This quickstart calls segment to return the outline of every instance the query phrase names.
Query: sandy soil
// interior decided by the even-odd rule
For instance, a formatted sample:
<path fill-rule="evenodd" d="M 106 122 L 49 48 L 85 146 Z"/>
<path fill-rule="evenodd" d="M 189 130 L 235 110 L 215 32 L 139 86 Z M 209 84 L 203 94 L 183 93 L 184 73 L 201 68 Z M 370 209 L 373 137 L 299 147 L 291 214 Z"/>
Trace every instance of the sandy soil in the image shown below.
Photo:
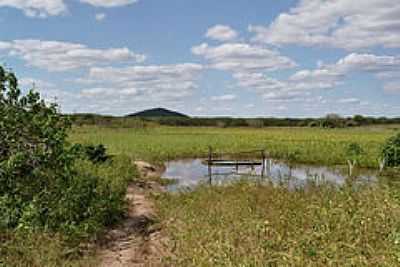
<path fill-rule="evenodd" d="M 161 229 L 157 226 L 154 204 L 148 194 L 161 192 L 162 188 L 158 183 L 149 181 L 148 178 L 152 178 L 159 177 L 162 171 L 160 168 L 155 167 L 145 162 L 135 162 L 142 177 L 142 182 L 132 183 L 128 188 L 126 197 L 129 205 L 128 212 L 124 221 L 119 225 L 109 231 L 101 243 L 101 247 L 98 253 L 100 261 L 100 267 L 140 266 L 147 267 L 169 266 L 163 263 L 163 258 L 170 256 L 166 245 L 167 241 L 166 237 L 162 234 Z"/>

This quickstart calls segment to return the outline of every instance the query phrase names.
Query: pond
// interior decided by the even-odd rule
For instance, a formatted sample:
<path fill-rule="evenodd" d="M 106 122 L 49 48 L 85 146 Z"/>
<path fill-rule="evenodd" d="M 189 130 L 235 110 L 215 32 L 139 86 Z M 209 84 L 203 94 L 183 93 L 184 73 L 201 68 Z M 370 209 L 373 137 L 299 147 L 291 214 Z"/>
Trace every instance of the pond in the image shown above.
<path fill-rule="evenodd" d="M 166 163 L 166 169 L 162 176 L 165 179 L 173 179 L 175 182 L 167 186 L 167 190 L 172 192 L 187 188 L 192 188 L 197 185 L 206 183 L 214 185 L 222 185 L 234 181 L 244 179 L 251 179 L 259 181 L 267 181 L 275 184 L 284 183 L 291 187 L 302 186 L 311 180 L 318 183 L 323 182 L 328 182 L 340 185 L 344 184 L 348 178 L 348 168 L 345 166 L 335 166 L 329 167 L 325 166 L 305 165 L 304 164 L 291 166 L 282 161 L 271 159 L 266 159 L 264 166 L 264 176 L 262 166 L 240 166 L 237 170 L 236 166 L 213 166 L 212 171 L 211 180 L 210 178 L 208 165 L 201 159 L 188 159 L 184 160 L 171 161 Z M 352 180 L 362 183 L 369 183 L 377 181 L 378 171 L 369 169 L 357 169 Z"/>

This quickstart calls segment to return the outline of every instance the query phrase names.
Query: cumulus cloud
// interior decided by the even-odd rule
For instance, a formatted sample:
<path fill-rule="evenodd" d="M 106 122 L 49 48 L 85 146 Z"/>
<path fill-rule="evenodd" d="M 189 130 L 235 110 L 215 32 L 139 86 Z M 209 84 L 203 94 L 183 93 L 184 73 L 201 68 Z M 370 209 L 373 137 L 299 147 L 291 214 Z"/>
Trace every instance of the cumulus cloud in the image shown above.
<path fill-rule="evenodd" d="M 55 16 L 63 14 L 68 10 L 63 0 L 47 0 L 43 1 L 33 0 L 0 0 L 0 7 L 6 7 L 15 8 L 23 11 L 26 16 L 31 17 L 36 17 L 45 18 L 49 16 Z"/>
<path fill-rule="evenodd" d="M 200 45 L 192 48 L 192 53 L 199 56 L 202 56 L 210 62 L 210 67 L 216 69 L 236 72 L 251 71 L 270 71 L 295 67 L 296 63 L 289 58 L 281 55 L 279 52 L 263 47 L 250 45 L 245 43 L 227 43 L 215 47 L 209 46 L 206 42 Z"/>
<path fill-rule="evenodd" d="M 48 70 L 49 71 L 64 71 L 93 66 L 119 62 L 143 62 L 146 57 L 141 54 L 137 54 L 126 48 L 94 49 L 81 44 L 55 41 L 27 40 L 17 40 L 9 42 L 0 42 L 0 54 L 5 51 L 10 56 L 18 57 L 25 61 L 28 65 Z"/>
<path fill-rule="evenodd" d="M 144 66 L 135 66 L 118 68 L 112 67 L 94 67 L 90 69 L 88 76 L 84 79 L 77 82 L 90 86 L 90 88 L 82 90 L 81 95 L 85 97 L 95 98 L 99 99 L 122 98 L 131 103 L 134 101 L 150 101 L 154 102 L 161 101 L 176 101 L 191 95 L 197 87 L 197 80 L 203 68 L 202 66 L 197 64 L 185 63 L 186 64 L 168 65 Z"/>
<path fill-rule="evenodd" d="M 51 16 L 58 16 L 66 13 L 68 9 L 66 5 L 64 0 L 0 0 L 0 8 L 3 7 L 15 8 L 23 11 L 26 16 L 30 17 L 34 17 L 45 18 Z M 92 5 L 91 6 L 108 8 L 124 6 L 136 3 L 139 1 L 137 0 L 80 0 L 80 2 Z"/>
<path fill-rule="evenodd" d="M 19 80 L 19 86 L 25 91 L 29 90 L 34 89 L 35 92 L 39 92 L 42 98 L 48 103 L 56 103 L 61 106 L 65 110 L 70 110 L 72 111 L 71 107 L 73 106 L 83 104 L 79 102 L 79 95 L 75 94 L 70 91 L 59 89 L 54 83 L 50 82 L 40 79 L 28 77 L 25 77 Z"/>
<path fill-rule="evenodd" d="M 384 91 L 392 93 L 400 92 L 400 57 L 394 56 L 381 56 L 370 54 L 360 54 L 352 53 L 333 64 L 328 65 L 320 64 L 319 68 L 312 70 L 301 70 L 296 72 L 287 79 L 279 80 L 268 76 L 264 73 L 258 72 L 239 72 L 232 74 L 240 87 L 247 88 L 263 96 L 264 99 L 270 101 L 298 101 L 302 100 L 313 91 L 320 90 L 329 90 L 343 84 L 348 76 L 354 72 L 362 72 L 374 75 L 384 83 Z M 355 102 L 355 99 L 345 99 L 343 103 Z"/>
<path fill-rule="evenodd" d="M 296 73 L 289 79 L 299 83 L 306 83 L 310 85 L 317 84 L 323 85 L 325 84 L 327 88 L 331 87 L 332 88 L 339 84 L 350 72 L 366 72 L 374 75 L 385 83 L 384 87 L 385 91 L 392 87 L 391 84 L 397 84 L 400 80 L 400 57 L 396 56 L 380 56 L 372 54 L 361 54 L 353 53 L 339 60 L 334 64 L 323 66 L 316 70 L 304 70 Z"/>
<path fill-rule="evenodd" d="M 136 3 L 139 1 L 137 0 L 79 0 L 83 3 L 85 3 L 98 7 L 115 7 L 124 6 Z"/>
<path fill-rule="evenodd" d="M 208 38 L 219 41 L 231 41 L 237 38 L 238 37 L 238 33 L 235 30 L 228 26 L 224 25 L 216 25 L 210 28 L 209 28 L 205 36 Z"/>
<path fill-rule="evenodd" d="M 211 100 L 214 101 L 232 101 L 236 99 L 237 97 L 236 95 L 230 94 L 225 94 L 227 95 L 213 96 L 212 95 Z"/>
<path fill-rule="evenodd" d="M 365 1 L 343 0 L 328 1 L 324 0 L 300 0 L 296 7 L 292 8 L 287 12 L 280 14 L 269 26 L 250 26 L 249 30 L 256 34 L 255 41 L 276 44 L 298 44 L 308 46 L 318 45 L 335 47 L 353 50 L 378 46 L 396 48 L 400 48 L 400 2 L 391 0 L 371 0 Z"/>

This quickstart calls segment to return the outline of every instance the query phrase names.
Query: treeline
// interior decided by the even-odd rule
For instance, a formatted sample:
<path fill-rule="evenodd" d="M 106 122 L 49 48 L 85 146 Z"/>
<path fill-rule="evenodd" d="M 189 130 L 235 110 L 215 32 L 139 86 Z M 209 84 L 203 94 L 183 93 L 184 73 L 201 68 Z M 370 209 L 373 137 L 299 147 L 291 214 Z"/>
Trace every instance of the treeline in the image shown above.
<path fill-rule="evenodd" d="M 68 115 L 72 120 L 74 124 L 79 126 L 86 125 L 94 125 L 107 127 L 130 128 L 145 128 L 160 125 L 168 126 L 199 127 L 219 127 L 223 128 L 232 127 L 252 127 L 256 128 L 269 127 L 309 127 L 332 128 L 341 128 L 362 126 L 392 124 L 400 124 L 400 117 L 396 118 L 377 117 L 367 117 L 359 115 L 351 117 L 342 117 L 336 114 L 330 114 L 323 118 L 242 118 L 220 117 L 211 118 L 195 117 L 191 118 L 179 117 L 148 117 L 144 118 L 138 117 L 121 117 L 105 116 L 93 114 L 75 114 L 73 115 Z"/>

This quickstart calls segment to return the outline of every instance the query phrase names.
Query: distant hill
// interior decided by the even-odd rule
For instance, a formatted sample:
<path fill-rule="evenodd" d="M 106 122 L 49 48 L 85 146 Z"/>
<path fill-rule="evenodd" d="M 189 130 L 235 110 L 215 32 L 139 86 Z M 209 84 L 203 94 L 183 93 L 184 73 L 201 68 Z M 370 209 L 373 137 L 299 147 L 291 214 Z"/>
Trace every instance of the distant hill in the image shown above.
<path fill-rule="evenodd" d="M 162 108 L 155 108 L 153 109 L 145 110 L 143 111 L 128 115 L 128 117 L 133 117 L 152 118 L 168 117 L 181 118 L 190 118 L 187 115 L 177 112 Z"/>

